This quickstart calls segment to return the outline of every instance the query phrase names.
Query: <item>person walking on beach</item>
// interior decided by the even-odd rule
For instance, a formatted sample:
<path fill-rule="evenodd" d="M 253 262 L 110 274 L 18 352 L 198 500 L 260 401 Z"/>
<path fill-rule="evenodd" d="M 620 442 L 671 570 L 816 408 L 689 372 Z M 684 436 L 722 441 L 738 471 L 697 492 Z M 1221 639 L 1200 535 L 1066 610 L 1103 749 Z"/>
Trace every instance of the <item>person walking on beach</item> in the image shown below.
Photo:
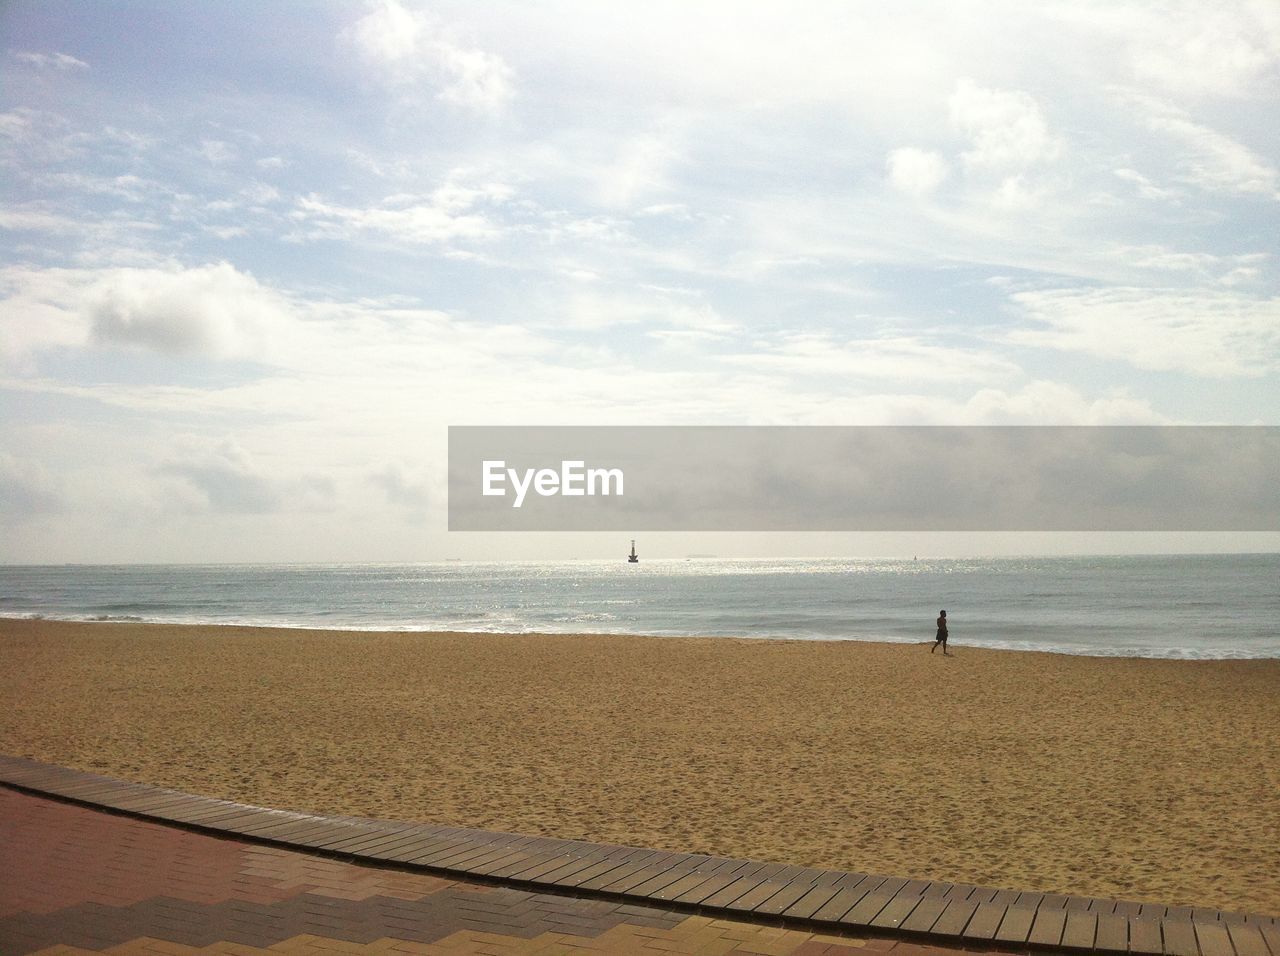
<path fill-rule="evenodd" d="M 943 649 L 944 656 L 949 656 L 947 648 L 948 632 L 947 627 L 946 610 L 941 610 L 936 622 L 937 628 L 935 643 L 931 649 L 931 654 L 941 645 Z"/>

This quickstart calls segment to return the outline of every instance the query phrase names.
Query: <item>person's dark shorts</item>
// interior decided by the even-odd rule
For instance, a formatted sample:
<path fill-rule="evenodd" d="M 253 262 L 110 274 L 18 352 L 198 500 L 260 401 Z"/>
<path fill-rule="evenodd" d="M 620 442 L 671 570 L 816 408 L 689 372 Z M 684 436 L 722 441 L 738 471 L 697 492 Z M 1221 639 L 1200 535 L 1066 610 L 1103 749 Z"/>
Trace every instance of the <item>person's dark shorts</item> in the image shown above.
<path fill-rule="evenodd" d="M 936 635 L 935 642 L 945 642 L 947 639 L 947 632 L 943 630 L 939 630 Z"/>

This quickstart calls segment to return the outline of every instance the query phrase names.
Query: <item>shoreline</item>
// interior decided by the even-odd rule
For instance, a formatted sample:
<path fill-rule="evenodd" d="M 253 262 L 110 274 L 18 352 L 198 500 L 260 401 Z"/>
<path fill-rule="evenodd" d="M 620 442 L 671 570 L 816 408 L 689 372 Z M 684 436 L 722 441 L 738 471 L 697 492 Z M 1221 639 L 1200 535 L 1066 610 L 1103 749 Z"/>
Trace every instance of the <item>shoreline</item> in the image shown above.
<path fill-rule="evenodd" d="M 749 637 L 731 634 L 686 634 L 651 631 L 601 631 L 499 630 L 477 631 L 432 627 L 389 627 L 382 625 L 360 625 L 288 624 L 230 621 L 169 621 L 129 616 L 60 616 L 33 613 L 0 613 L 0 627 L 21 622 L 145 628 L 169 628 L 190 629 L 209 628 L 264 632 L 370 635 L 410 635 L 428 637 L 439 635 L 518 638 L 523 636 L 573 638 L 735 641 L 750 643 L 843 644 L 869 645 L 879 647 L 926 647 L 934 643 L 932 638 L 893 641 L 873 638 L 813 636 L 809 637 L 775 636 Z M 1056 648 L 993 646 L 957 638 L 950 643 L 952 647 L 982 652 L 1018 654 L 1040 654 L 1060 657 L 1131 661 L 1171 661 L 1187 663 L 1245 661 L 1280 661 L 1280 651 L 1272 656 L 1212 656 L 1084 653 Z"/>
<path fill-rule="evenodd" d="M 0 618 L 0 752 L 202 794 L 281 808 L 402 819 L 975 883 L 1261 912 L 1280 912 L 1280 853 L 1269 838 L 1280 826 L 1279 660 L 1116 658 L 955 646 L 949 659 L 926 651 L 932 640 L 912 644 L 704 636 L 645 641 L 630 635 L 338 630 L 60 621 Z"/>

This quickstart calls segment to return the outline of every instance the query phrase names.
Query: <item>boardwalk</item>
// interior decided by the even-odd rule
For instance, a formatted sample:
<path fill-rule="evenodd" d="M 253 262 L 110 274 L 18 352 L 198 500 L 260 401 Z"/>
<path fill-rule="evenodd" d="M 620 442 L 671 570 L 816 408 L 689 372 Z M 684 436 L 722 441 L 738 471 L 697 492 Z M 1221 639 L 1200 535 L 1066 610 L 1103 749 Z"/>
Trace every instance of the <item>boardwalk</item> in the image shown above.
<path fill-rule="evenodd" d="M 1274 918 L 1201 909 L 996 889 L 527 836 L 430 825 L 319 816 L 253 807 L 130 783 L 15 758 L 0 757 L 0 781 L 17 790 L 49 795 L 159 824 L 234 838 L 221 843 L 302 854 L 315 865 L 376 865 L 385 879 L 433 879 L 492 900 L 508 893 L 527 925 L 548 933 L 528 900 L 571 900 L 561 922 L 617 935 L 637 929 L 704 933 L 706 947 L 673 951 L 731 951 L 712 945 L 710 932 L 726 927 L 776 934 L 766 948 L 741 951 L 826 952 L 801 945 L 844 946 L 867 938 L 883 947 L 894 940 L 991 951 L 1044 949 L 1214 956 L 1280 956 L 1280 926 Z M 353 920 L 371 932 L 387 929 L 370 912 L 328 912 L 331 921 Z M 24 923 L 31 943 L 52 942 Z M 183 921 L 179 907 L 166 917 L 175 926 Z"/>

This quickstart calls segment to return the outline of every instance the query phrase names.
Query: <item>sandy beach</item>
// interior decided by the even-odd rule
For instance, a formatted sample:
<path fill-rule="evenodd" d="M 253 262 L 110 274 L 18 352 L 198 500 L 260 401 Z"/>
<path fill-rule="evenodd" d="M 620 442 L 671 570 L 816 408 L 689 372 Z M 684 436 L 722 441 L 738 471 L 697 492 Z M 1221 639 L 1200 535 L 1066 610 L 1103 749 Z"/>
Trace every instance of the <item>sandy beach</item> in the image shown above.
<path fill-rule="evenodd" d="M 418 820 L 1019 888 L 1280 913 L 1280 662 L 1106 659 L 955 648 L 949 659 L 918 645 L 599 636 L 373 633 L 0 620 L 0 751 L 197 793 L 284 808 Z"/>

